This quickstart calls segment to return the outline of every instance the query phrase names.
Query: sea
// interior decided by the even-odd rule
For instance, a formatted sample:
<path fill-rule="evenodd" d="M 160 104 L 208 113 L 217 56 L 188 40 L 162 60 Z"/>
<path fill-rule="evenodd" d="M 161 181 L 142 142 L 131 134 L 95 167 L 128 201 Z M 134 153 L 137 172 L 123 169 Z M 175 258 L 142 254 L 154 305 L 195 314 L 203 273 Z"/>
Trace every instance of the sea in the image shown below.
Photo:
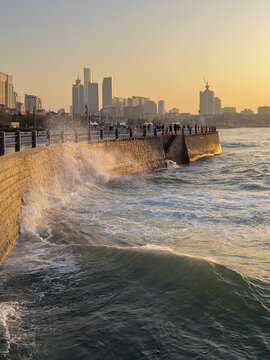
<path fill-rule="evenodd" d="M 90 155 L 79 162 L 71 158 L 64 159 L 65 173 L 57 177 L 49 190 L 37 189 L 25 195 L 20 216 L 20 236 L 16 245 L 0 267 L 0 360 L 38 359 L 59 360 L 216 359 L 270 359 L 270 128 L 265 128 L 220 129 L 219 134 L 223 151 L 221 155 L 202 159 L 189 165 L 180 167 L 171 162 L 167 168 L 144 174 L 129 176 L 109 176 L 103 168 L 103 159 Z"/>

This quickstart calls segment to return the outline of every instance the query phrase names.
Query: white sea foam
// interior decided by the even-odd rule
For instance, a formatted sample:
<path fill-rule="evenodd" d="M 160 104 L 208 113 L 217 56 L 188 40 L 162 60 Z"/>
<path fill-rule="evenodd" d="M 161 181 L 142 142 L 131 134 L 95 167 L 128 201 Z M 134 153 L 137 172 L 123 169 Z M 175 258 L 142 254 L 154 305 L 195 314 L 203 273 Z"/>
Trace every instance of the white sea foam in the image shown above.
<path fill-rule="evenodd" d="M 62 165 L 56 173 L 51 186 L 47 189 L 40 187 L 31 190 L 23 196 L 23 205 L 20 214 L 20 229 L 21 233 L 30 232 L 40 237 L 40 231 L 42 227 L 46 226 L 46 214 L 54 205 L 59 203 L 63 204 L 72 197 L 72 194 L 77 192 L 79 186 L 87 184 L 88 188 L 95 185 L 106 184 L 110 178 L 109 170 L 115 162 L 114 157 L 110 154 L 101 151 L 95 152 L 83 147 L 77 149 L 71 144 L 65 144 L 66 149 L 63 152 Z M 50 234 L 50 228 L 44 232 Z"/>
<path fill-rule="evenodd" d="M 133 247 L 136 248 L 138 250 L 154 252 L 163 252 L 170 253 L 177 256 L 184 257 L 192 258 L 193 259 L 206 261 L 210 263 L 216 264 L 218 263 L 215 259 L 208 257 L 204 257 L 177 252 L 175 251 L 171 248 L 167 246 L 163 246 L 154 244 L 148 244 L 137 247 Z"/>
<path fill-rule="evenodd" d="M 20 316 L 20 314 L 18 310 L 18 304 L 15 302 L 11 302 L 9 303 L 0 303 L 0 353 L 4 355 L 4 356 L 8 354 L 10 350 L 10 344 L 12 340 L 10 332 L 9 325 L 12 321 L 17 323 L 18 319 Z"/>
<path fill-rule="evenodd" d="M 49 205 L 48 200 L 48 192 L 44 188 L 40 187 L 30 191 L 24 195 L 23 200 L 23 205 L 21 209 L 19 219 L 20 217 L 20 230 L 22 233 L 26 232 L 30 232 L 38 235 L 37 228 L 41 221 L 43 216 L 44 212 Z"/>
<path fill-rule="evenodd" d="M 179 164 L 178 166 L 177 163 L 171 160 L 166 159 L 167 168 L 172 169 L 176 168 L 180 168 Z"/>

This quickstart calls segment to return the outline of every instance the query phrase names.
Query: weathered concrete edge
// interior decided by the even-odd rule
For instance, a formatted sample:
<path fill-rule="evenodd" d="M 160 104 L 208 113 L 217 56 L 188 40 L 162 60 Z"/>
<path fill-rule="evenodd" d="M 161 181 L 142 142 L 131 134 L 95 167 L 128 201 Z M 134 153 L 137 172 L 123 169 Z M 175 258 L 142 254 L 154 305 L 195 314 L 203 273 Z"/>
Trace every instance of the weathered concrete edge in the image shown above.
<path fill-rule="evenodd" d="M 218 132 L 213 132 L 215 133 L 200 134 L 184 135 L 184 139 L 186 150 L 188 156 L 189 162 L 193 162 L 203 158 L 221 154 L 222 150 L 221 146 Z"/>

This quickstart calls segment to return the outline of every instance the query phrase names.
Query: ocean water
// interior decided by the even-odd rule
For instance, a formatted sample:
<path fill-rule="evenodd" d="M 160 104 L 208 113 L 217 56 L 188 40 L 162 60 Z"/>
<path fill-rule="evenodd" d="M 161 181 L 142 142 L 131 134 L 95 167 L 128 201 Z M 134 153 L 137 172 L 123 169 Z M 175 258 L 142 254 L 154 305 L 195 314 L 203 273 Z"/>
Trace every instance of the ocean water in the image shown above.
<path fill-rule="evenodd" d="M 98 359 L 270 359 L 270 129 L 221 129 L 220 138 L 223 151 L 222 155 L 201 160 L 188 166 L 178 167 L 171 163 L 169 168 L 137 176 L 109 177 L 102 167 L 102 159 L 89 154 L 89 159 L 76 164 L 75 159 L 65 158 L 65 174 L 57 179 L 48 191 L 39 189 L 26 195 L 20 217 L 21 235 L 15 247 L 0 267 L 0 359 L 16 360 L 25 359 L 75 360 Z"/>

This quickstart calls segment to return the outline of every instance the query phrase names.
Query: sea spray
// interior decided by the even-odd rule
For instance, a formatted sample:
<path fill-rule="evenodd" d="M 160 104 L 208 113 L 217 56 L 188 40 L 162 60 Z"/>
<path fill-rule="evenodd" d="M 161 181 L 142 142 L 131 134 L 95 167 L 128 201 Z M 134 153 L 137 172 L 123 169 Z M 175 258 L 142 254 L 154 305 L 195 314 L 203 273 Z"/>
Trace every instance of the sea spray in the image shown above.
<path fill-rule="evenodd" d="M 11 338 L 9 326 L 17 324 L 18 327 L 18 324 L 20 316 L 18 308 L 18 304 L 15 302 L 7 302 L 5 303 L 1 302 L 0 311 L 0 359 L 1 357 L 2 359 L 1 354 L 4 356 L 9 353 L 11 344 L 11 342 L 15 343 L 15 339 Z"/>
<path fill-rule="evenodd" d="M 50 210 L 53 206 L 52 199 L 63 204 L 71 197 L 71 193 L 77 193 L 79 185 L 87 184 L 88 188 L 97 184 L 106 184 L 110 178 L 109 169 L 114 165 L 114 157 L 110 154 L 100 151 L 93 151 L 82 147 L 78 149 L 74 144 L 66 144 L 63 153 L 61 164 L 55 170 L 52 184 L 49 188 L 39 187 L 35 187 L 23 196 L 23 204 L 20 213 L 20 229 L 21 233 L 30 232 L 38 235 L 37 228 L 41 228 L 44 223 L 44 214 Z"/>

